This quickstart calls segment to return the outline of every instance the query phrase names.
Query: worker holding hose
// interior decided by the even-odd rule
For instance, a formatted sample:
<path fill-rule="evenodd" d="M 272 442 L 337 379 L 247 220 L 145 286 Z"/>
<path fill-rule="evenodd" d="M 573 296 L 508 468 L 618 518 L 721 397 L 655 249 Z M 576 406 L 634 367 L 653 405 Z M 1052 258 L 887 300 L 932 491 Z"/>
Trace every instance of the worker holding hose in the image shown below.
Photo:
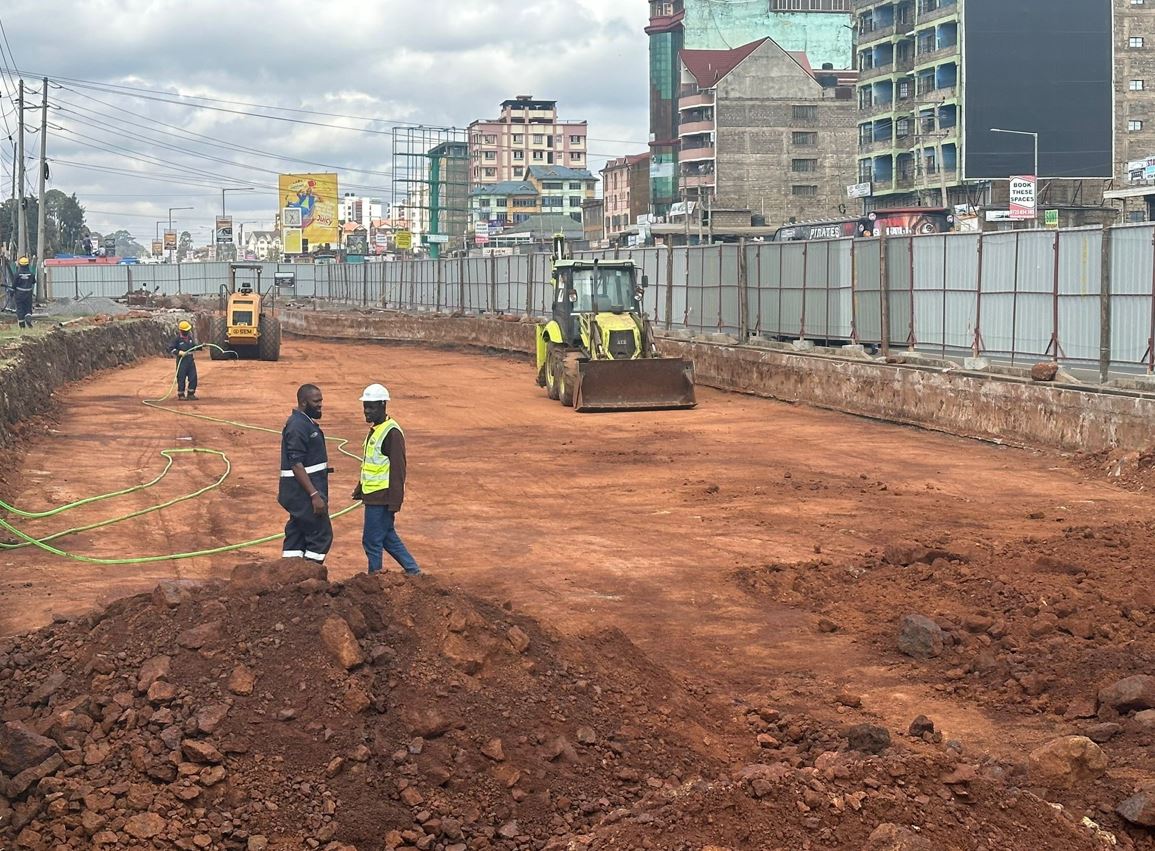
<path fill-rule="evenodd" d="M 20 328 L 32 328 L 32 313 L 33 309 L 36 283 L 36 274 L 31 265 L 30 260 L 26 257 L 19 257 L 13 277 L 13 287 L 15 304 L 18 321 Z"/>
<path fill-rule="evenodd" d="M 297 407 L 291 413 L 282 431 L 280 481 L 278 502 L 290 515 L 286 525 L 282 558 L 303 558 L 320 563 L 324 562 L 334 539 L 328 504 L 328 475 L 331 471 L 328 461 L 325 437 L 318 423 L 322 416 L 323 398 L 321 390 L 316 385 L 304 384 L 297 390 Z"/>
<path fill-rule="evenodd" d="M 177 387 L 179 400 L 195 400 L 198 383 L 197 371 L 193 352 L 198 348 L 192 334 L 192 324 L 186 320 L 181 320 L 178 325 L 178 337 L 170 343 L 169 353 L 177 358 Z"/>

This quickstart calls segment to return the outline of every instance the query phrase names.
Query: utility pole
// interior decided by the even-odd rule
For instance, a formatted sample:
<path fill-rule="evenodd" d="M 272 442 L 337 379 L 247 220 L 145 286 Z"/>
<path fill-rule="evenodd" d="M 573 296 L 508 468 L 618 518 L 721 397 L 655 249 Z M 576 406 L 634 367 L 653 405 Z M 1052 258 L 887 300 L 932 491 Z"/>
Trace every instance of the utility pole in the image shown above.
<path fill-rule="evenodd" d="M 27 231 L 27 224 L 24 193 L 25 187 L 24 128 L 24 84 L 22 78 L 18 83 L 18 136 L 17 140 L 18 154 L 18 195 L 17 202 L 18 234 L 17 257 L 26 257 L 28 248 Z"/>
<path fill-rule="evenodd" d="M 16 144 L 15 140 L 9 137 L 12 144 L 12 164 L 11 187 L 12 213 L 12 229 L 10 235 L 10 240 L 7 247 L 13 252 L 17 250 L 18 213 L 19 205 L 16 188 L 17 186 L 17 163 Z"/>
<path fill-rule="evenodd" d="M 36 267 L 37 271 L 37 298 L 42 301 L 47 300 L 46 275 L 44 264 L 47 244 L 46 235 L 46 205 L 45 201 L 47 165 L 46 154 L 48 102 L 47 103 L 48 77 L 43 77 L 42 82 L 42 100 L 39 190 L 38 212 L 37 253 Z"/>

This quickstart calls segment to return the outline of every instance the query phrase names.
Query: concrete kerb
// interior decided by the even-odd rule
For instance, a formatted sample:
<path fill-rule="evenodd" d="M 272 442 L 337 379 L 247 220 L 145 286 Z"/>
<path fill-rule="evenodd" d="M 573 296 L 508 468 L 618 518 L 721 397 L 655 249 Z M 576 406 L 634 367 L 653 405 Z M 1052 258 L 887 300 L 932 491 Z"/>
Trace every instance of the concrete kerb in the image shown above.
<path fill-rule="evenodd" d="M 693 359 L 699 385 L 781 400 L 1003 444 L 1093 452 L 1109 449 L 1140 450 L 1155 445 L 1155 395 L 1131 389 L 1082 385 L 1063 380 L 1038 384 L 1023 376 L 965 369 L 962 365 L 942 359 L 894 357 L 890 363 L 851 350 L 831 349 L 796 352 L 791 344 L 758 341 L 743 345 L 728 337 L 688 338 L 684 332 L 657 338 L 660 353 Z M 533 353 L 532 317 L 484 318 L 377 311 L 339 313 L 327 311 L 287 311 L 282 314 L 285 333 L 336 339 L 370 339 Z"/>

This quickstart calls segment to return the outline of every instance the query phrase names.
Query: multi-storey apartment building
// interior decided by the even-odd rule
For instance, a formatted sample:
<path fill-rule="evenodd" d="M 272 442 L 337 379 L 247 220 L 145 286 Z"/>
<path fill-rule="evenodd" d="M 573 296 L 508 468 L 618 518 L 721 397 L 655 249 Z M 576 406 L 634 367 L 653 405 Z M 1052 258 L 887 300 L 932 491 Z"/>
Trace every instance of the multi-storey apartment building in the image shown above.
<path fill-rule="evenodd" d="M 587 168 L 587 121 L 564 121 L 558 118 L 557 101 L 539 100 L 525 94 L 503 102 L 500 117 L 492 120 L 476 120 L 469 125 L 470 185 L 491 184 L 524 179 L 532 166 L 557 166 L 581 169 Z"/>
<path fill-rule="evenodd" d="M 858 183 L 870 183 L 877 207 L 930 203 L 932 195 L 942 205 L 965 202 L 967 196 L 960 179 L 960 143 L 961 87 L 960 8 L 956 0 L 860 0 L 856 5 L 857 60 L 860 73 L 858 88 Z"/>
<path fill-rule="evenodd" d="M 850 67 L 852 57 L 851 0 L 764 0 L 760 2 L 720 2 L 716 0 L 649 0 L 650 20 L 645 31 L 649 38 L 651 201 L 653 212 L 664 216 L 672 203 L 679 200 L 678 137 L 680 70 L 679 55 L 682 50 L 727 50 L 768 36 L 788 51 L 803 51 L 813 66 Z"/>
<path fill-rule="evenodd" d="M 650 186 L 650 154 L 645 154 L 622 157 L 608 161 L 601 172 L 604 203 L 604 238 L 614 240 L 637 221 L 637 217 L 649 212 Z"/>
<path fill-rule="evenodd" d="M 855 137 L 854 71 L 827 69 L 813 70 L 802 52 L 787 52 L 769 38 L 727 51 L 683 51 L 681 55 L 682 81 L 679 103 L 680 192 L 686 201 L 697 201 L 710 210 L 745 210 L 774 222 L 839 215 L 856 172 L 852 157 L 847 156 Z"/>
<path fill-rule="evenodd" d="M 1155 167 L 1148 167 L 1146 161 L 1155 157 L 1155 0 L 1115 0 L 1115 84 L 1116 88 L 1115 177 L 1115 191 L 1107 193 L 1120 205 L 1124 219 L 1132 221 L 1155 220 Z M 1143 168 L 1135 168 L 1141 162 Z"/>

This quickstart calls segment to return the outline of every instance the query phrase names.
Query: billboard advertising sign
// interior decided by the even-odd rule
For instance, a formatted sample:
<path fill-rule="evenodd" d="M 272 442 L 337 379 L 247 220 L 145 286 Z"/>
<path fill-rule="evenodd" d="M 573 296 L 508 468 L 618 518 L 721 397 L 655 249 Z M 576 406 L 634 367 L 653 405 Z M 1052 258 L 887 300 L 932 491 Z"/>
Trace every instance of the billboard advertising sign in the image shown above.
<path fill-rule="evenodd" d="M 397 249 L 403 250 L 407 250 L 412 247 L 413 239 L 412 231 L 397 231 L 394 235 L 394 244 Z"/>
<path fill-rule="evenodd" d="M 333 173 L 310 173 L 306 174 L 283 174 L 278 177 L 278 186 L 283 227 L 296 227 L 289 222 L 299 214 L 289 210 L 299 211 L 302 236 L 311 245 L 338 244 L 338 208 L 339 200 L 337 175 Z"/>
<path fill-rule="evenodd" d="M 218 245 L 231 244 L 233 241 L 233 221 L 232 217 L 224 216 L 217 216 L 215 224 L 215 240 Z"/>
<path fill-rule="evenodd" d="M 164 250 L 176 250 L 178 246 L 177 234 L 176 230 L 170 230 L 166 229 L 164 232 L 163 243 L 164 241 Z"/>
<path fill-rule="evenodd" d="M 961 83 L 966 87 L 961 126 L 962 178 L 968 180 L 998 180 L 1033 172 L 1046 178 L 1113 178 L 1115 169 L 1114 139 L 1113 0 L 966 0 L 962 24 L 962 74 L 956 77 L 951 66 L 940 66 L 931 80 L 933 97 L 953 98 Z M 1038 147 L 1038 166 L 1033 165 L 1035 133 Z M 992 133 L 993 128 L 1011 129 L 1014 133 Z"/>
<path fill-rule="evenodd" d="M 368 254 L 368 238 L 366 233 L 353 233 L 346 236 L 346 254 L 362 256 Z"/>
<path fill-rule="evenodd" d="M 849 198 L 863 198 L 870 197 L 872 193 L 872 184 L 868 182 L 852 185 L 847 187 L 847 193 Z"/>
<path fill-rule="evenodd" d="M 1036 176 L 1014 176 L 1010 178 L 1009 191 L 1009 209 L 1011 220 L 1030 220 L 1036 218 Z"/>
<path fill-rule="evenodd" d="M 151 244 L 151 252 L 153 256 L 158 256 L 162 253 L 164 249 L 162 240 L 153 240 Z"/>
<path fill-rule="evenodd" d="M 283 231 L 283 252 L 286 254 L 299 254 L 303 253 L 302 231 L 298 228 L 285 228 Z"/>

